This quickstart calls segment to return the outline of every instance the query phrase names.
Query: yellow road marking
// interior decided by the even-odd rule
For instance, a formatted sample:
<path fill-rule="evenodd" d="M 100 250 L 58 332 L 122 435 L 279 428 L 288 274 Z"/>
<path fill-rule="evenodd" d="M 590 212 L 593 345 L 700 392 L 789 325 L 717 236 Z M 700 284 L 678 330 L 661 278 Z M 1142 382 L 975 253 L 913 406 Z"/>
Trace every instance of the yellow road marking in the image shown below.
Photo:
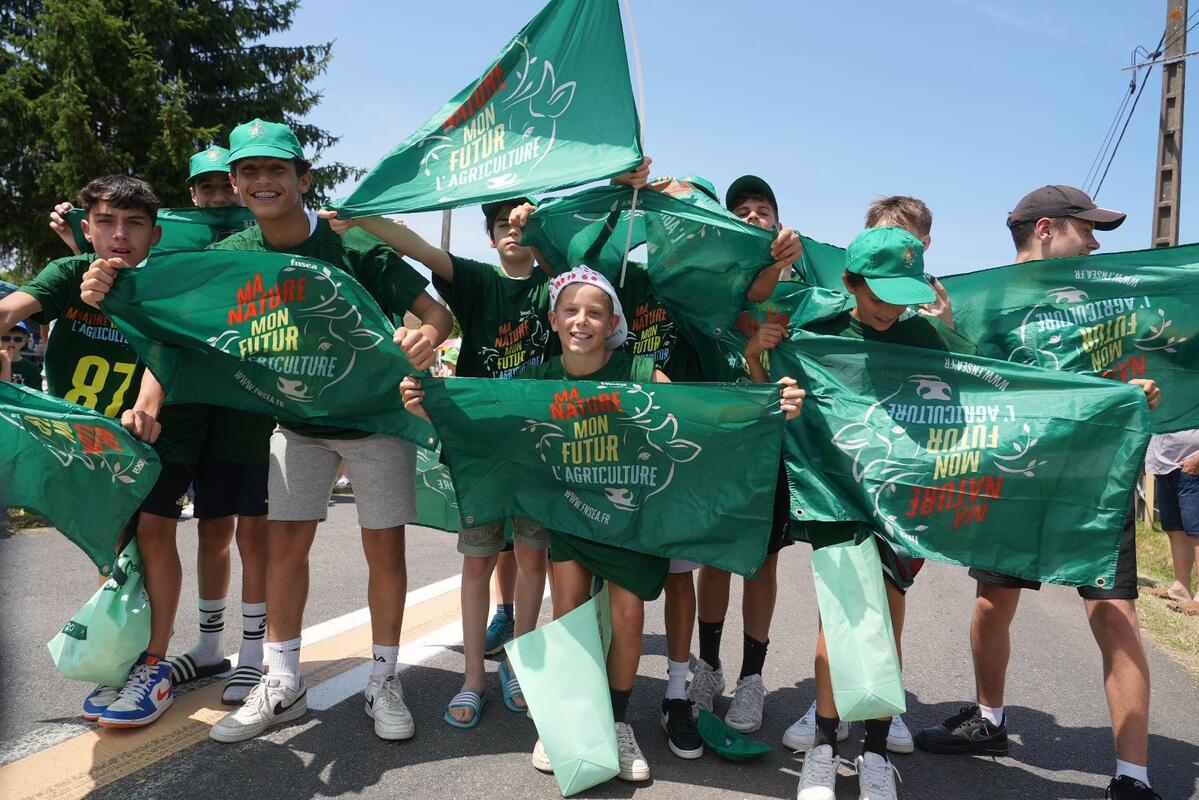
<path fill-rule="evenodd" d="M 224 684 L 220 681 L 180 696 L 158 721 L 145 728 L 133 730 L 112 730 L 101 728 L 85 733 L 0 768 L 0 795 L 7 800 L 71 800 L 84 797 L 90 792 L 124 778 L 159 761 L 207 739 L 210 727 L 233 709 L 220 703 Z M 302 649 L 301 668 L 305 681 L 311 687 L 371 659 L 372 636 L 368 623 Z M 453 590 L 406 609 L 401 646 L 442 628 L 459 618 L 459 591 Z"/>

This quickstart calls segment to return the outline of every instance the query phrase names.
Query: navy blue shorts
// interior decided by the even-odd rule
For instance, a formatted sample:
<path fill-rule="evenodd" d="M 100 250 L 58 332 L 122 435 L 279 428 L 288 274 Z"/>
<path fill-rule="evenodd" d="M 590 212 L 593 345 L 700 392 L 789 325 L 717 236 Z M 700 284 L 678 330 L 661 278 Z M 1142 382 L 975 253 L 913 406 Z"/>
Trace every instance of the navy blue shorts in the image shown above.
<path fill-rule="evenodd" d="M 1188 536 L 1199 537 L 1199 476 L 1186 474 L 1179 468 L 1168 474 L 1155 476 L 1157 508 L 1161 519 L 1162 528 L 1167 531 L 1184 531 Z"/>

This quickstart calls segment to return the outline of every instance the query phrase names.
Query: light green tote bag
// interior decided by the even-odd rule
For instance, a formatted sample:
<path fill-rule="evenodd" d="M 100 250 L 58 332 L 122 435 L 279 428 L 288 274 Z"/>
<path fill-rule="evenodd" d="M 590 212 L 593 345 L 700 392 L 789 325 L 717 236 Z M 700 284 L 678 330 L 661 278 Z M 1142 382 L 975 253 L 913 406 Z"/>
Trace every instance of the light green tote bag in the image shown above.
<path fill-rule="evenodd" d="M 847 721 L 866 720 L 904 713 L 906 701 L 877 545 L 872 535 L 857 543 L 850 542 L 813 549 L 812 565 L 818 602 L 829 658 L 834 695 L 840 718 Z"/>
<path fill-rule="evenodd" d="M 610 610 L 606 585 L 595 597 L 559 619 L 507 643 L 505 647 L 509 661 L 519 681 L 535 725 L 564 798 L 610 780 L 620 772 L 606 666 L 606 654 L 610 640 Z"/>

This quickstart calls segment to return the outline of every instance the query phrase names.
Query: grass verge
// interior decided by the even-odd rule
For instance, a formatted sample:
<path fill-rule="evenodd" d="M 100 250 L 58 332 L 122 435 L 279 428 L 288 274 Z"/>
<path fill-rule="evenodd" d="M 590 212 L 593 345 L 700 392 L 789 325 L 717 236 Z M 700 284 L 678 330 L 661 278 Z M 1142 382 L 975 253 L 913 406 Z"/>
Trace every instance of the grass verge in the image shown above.
<path fill-rule="evenodd" d="M 1137 605 L 1138 614 L 1142 628 L 1146 630 L 1157 645 L 1168 652 L 1191 673 L 1199 677 L 1199 618 L 1178 613 L 1170 609 L 1169 601 L 1151 596 L 1142 591 L 1140 601 Z M 1167 588 L 1173 581 L 1173 570 L 1168 537 L 1158 526 L 1148 527 L 1138 522 L 1137 540 L 1138 574 L 1142 588 L 1155 587 Z"/>
<path fill-rule="evenodd" d="M 51 523 L 45 518 L 28 510 L 17 508 L 9 508 L 3 517 L 0 517 L 0 526 L 12 532 L 34 528 L 52 527 Z"/>

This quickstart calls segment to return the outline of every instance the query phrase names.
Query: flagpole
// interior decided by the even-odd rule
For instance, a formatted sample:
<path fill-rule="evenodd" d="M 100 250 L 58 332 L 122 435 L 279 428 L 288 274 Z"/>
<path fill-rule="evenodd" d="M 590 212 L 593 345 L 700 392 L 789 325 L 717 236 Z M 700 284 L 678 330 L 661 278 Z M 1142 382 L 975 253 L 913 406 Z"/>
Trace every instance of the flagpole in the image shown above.
<path fill-rule="evenodd" d="M 441 236 L 441 249 L 446 252 L 450 252 L 451 222 L 452 213 L 451 209 L 445 209 L 443 212 Z"/>
<path fill-rule="evenodd" d="M 645 115 L 645 95 L 642 65 L 634 20 L 630 0 L 622 0 L 628 21 L 638 87 L 639 111 L 639 127 L 638 132 L 639 146 L 643 156 L 645 152 L 644 143 Z M 623 256 L 620 274 L 619 287 L 623 289 L 628 259 L 631 247 L 635 222 L 635 215 L 639 190 L 634 188 L 630 208 L 625 250 Z"/>

